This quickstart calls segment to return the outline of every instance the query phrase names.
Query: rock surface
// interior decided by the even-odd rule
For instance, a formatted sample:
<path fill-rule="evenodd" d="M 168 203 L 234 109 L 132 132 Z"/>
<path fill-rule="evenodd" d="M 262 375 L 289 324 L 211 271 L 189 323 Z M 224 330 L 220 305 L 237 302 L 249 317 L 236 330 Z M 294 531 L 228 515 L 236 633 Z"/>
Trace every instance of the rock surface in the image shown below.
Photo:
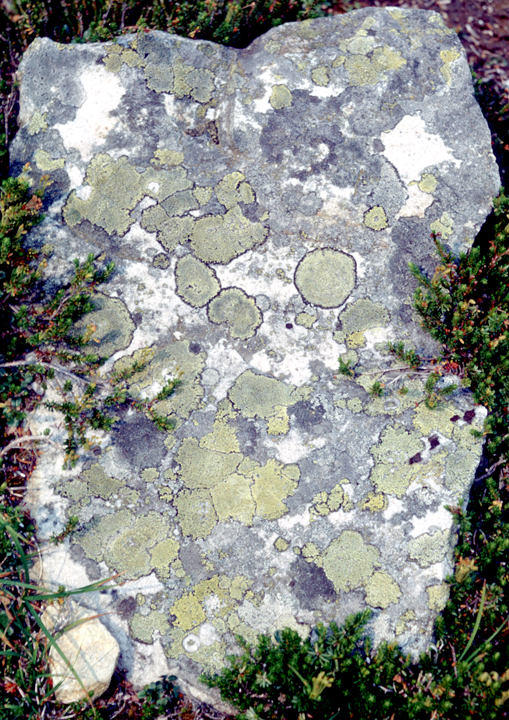
<path fill-rule="evenodd" d="M 34 178 L 46 173 L 52 178 L 47 219 L 31 236 L 33 242 L 55 246 L 47 271 L 61 278 L 72 258 L 100 252 L 116 262 L 117 273 L 98 297 L 93 318 L 106 371 L 142 359 L 149 364 L 131 380 L 134 392 L 152 396 L 177 369 L 183 371 L 183 386 L 157 409 L 177 423 L 174 433 L 159 433 L 143 415 L 125 412 L 98 452 L 72 472 L 61 471 L 62 456 L 50 448 L 33 477 L 29 499 L 42 538 L 61 529 L 68 515 L 79 515 L 80 525 L 65 552 L 46 559 L 46 581 L 76 583 L 122 571 L 126 583 L 97 602 L 117 614 L 109 622 L 122 647 L 122 662 L 140 684 L 152 680 L 140 670 L 149 645 L 162 650 L 173 672 L 193 683 L 202 668 L 220 669 L 237 632 L 252 640 L 260 633 L 291 625 L 304 634 L 318 622 L 338 621 L 367 606 L 374 610 L 369 629 L 376 643 L 393 638 L 414 654 L 429 643 L 434 618 L 448 599 L 444 577 L 452 570 L 452 517 L 443 507 L 465 503 L 482 447 L 471 431 L 482 428 L 485 411 L 459 390 L 435 411 L 423 404 L 423 378 L 381 372 L 400 365 L 386 350 L 387 340 L 403 340 L 424 353 L 436 350 L 412 314 L 410 260 L 433 271 L 435 261 L 430 233 L 436 230 L 454 251 L 470 246 L 500 185 L 487 127 L 473 95 L 469 70 L 458 39 L 434 12 L 369 9 L 331 18 L 282 25 L 241 51 L 155 32 L 122 38 L 116 43 L 68 47 L 38 39 L 26 53 L 21 66 L 21 128 L 12 148 L 13 171 L 30 161 Z M 40 412 L 31 422 L 38 435 L 50 423 L 54 441 L 60 438 L 53 419 Z M 338 355 L 355 365 L 355 379 L 336 376 Z M 376 378 L 389 381 L 381 398 L 368 393 Z M 164 672 L 158 649 L 152 671 Z"/>
<path fill-rule="evenodd" d="M 54 604 L 47 607 L 42 616 L 42 621 L 55 638 L 60 649 L 80 679 L 80 683 L 70 669 L 68 664 L 53 645 L 49 650 L 49 664 L 54 687 L 58 686 L 55 692 L 55 697 L 59 702 L 67 704 L 83 700 L 88 697 L 95 699 L 104 693 L 108 688 L 117 663 L 120 650 L 118 643 L 92 611 L 78 605 L 74 601 L 67 599 L 64 605 Z M 81 621 L 78 625 L 67 630 L 65 628 Z"/>

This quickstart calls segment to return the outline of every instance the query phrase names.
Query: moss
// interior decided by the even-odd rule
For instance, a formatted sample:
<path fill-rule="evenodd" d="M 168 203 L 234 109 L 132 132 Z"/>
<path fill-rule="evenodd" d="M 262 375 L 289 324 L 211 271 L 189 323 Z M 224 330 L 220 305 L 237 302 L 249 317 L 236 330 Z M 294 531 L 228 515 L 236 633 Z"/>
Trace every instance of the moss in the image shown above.
<path fill-rule="evenodd" d="M 45 132 L 48 128 L 47 117 L 47 113 L 41 113 L 37 109 L 32 116 L 27 128 L 29 135 L 33 136 L 41 132 Z"/>
<path fill-rule="evenodd" d="M 217 515 L 220 522 L 226 521 L 230 519 L 237 520 L 248 526 L 252 524 L 252 520 L 255 513 L 255 503 L 251 492 L 252 480 L 243 475 L 235 473 L 228 477 L 222 482 L 216 485 L 211 491 L 212 498 Z"/>
<path fill-rule="evenodd" d="M 116 352 L 127 348 L 131 343 L 134 335 L 135 325 L 123 301 L 117 298 L 112 298 L 96 291 L 93 297 L 95 309 L 88 313 L 74 324 L 72 334 L 77 335 L 84 334 L 90 325 L 95 326 L 95 330 L 87 347 L 102 358 L 109 358 Z"/>
<path fill-rule="evenodd" d="M 327 86 L 330 81 L 329 74 L 329 70 L 327 66 L 323 65 L 314 68 L 311 72 L 311 76 L 314 83 L 319 86 Z"/>
<path fill-rule="evenodd" d="M 332 541 L 322 557 L 323 570 L 334 585 L 336 592 L 342 591 L 348 592 L 362 586 L 369 579 L 378 563 L 379 553 L 378 549 L 366 543 L 359 532 L 346 530 L 336 539 Z"/>
<path fill-rule="evenodd" d="M 171 537 L 155 545 L 150 552 L 151 561 L 151 565 L 155 570 L 158 576 L 162 578 L 168 578 L 169 574 L 169 567 L 172 562 L 178 558 L 179 543 Z"/>
<path fill-rule="evenodd" d="M 180 476 L 187 488 L 212 488 L 235 471 L 242 460 L 242 454 L 230 452 L 217 452 L 201 445 L 195 438 L 186 438 L 182 442 L 175 458 L 181 467 Z"/>
<path fill-rule="evenodd" d="M 158 632 L 162 635 L 166 635 L 170 628 L 170 624 L 164 614 L 155 610 L 144 616 L 137 613 L 129 620 L 130 634 L 133 639 L 149 644 L 153 643 L 154 637 L 154 633 Z"/>
<path fill-rule="evenodd" d="M 376 231 L 380 231 L 388 227 L 388 221 L 385 212 L 384 208 L 380 206 L 375 206 L 370 209 L 364 214 L 363 224 L 367 227 Z"/>
<path fill-rule="evenodd" d="M 255 300 L 239 288 L 228 288 L 223 290 L 209 303 L 207 312 L 210 322 L 217 324 L 227 324 L 230 335 L 233 339 L 245 340 L 253 336 L 262 323 L 262 315 L 256 304 Z"/>
<path fill-rule="evenodd" d="M 339 307 L 347 298 L 355 287 L 356 277 L 354 258 L 340 251 L 327 248 L 314 250 L 306 254 L 297 267 L 295 274 L 295 284 L 305 301 L 324 308 L 332 308 Z"/>
<path fill-rule="evenodd" d="M 367 604 L 373 607 L 379 607 L 383 609 L 387 608 L 389 605 L 397 602 L 402 594 L 399 585 L 386 573 L 381 571 L 377 571 L 370 577 L 364 585 L 366 593 L 366 600 Z"/>
<path fill-rule="evenodd" d="M 317 318 L 309 313 L 304 312 L 297 315 L 296 320 L 296 324 L 308 328 L 306 329 L 311 329 L 314 323 L 316 322 Z"/>
<path fill-rule="evenodd" d="M 177 517 L 184 535 L 188 535 L 195 539 L 207 537 L 212 531 L 218 521 L 217 515 L 214 508 L 211 494 L 208 490 L 201 489 L 197 490 L 180 492 L 174 503 L 178 512 Z"/>
<path fill-rule="evenodd" d="M 118 494 L 121 489 L 125 487 L 124 483 L 116 479 L 107 476 L 104 470 L 100 464 L 96 463 L 82 473 L 82 477 L 86 480 L 88 487 L 88 494 L 92 496 L 97 496 L 106 499 L 110 498 L 113 494 Z"/>
<path fill-rule="evenodd" d="M 409 541 L 408 546 L 408 553 L 410 558 L 417 561 L 421 568 L 426 568 L 434 564 L 441 562 L 445 559 L 447 553 L 450 549 L 450 533 L 447 529 L 442 532 L 436 532 L 433 534 L 424 534 Z"/>
<path fill-rule="evenodd" d="M 426 590 L 428 594 L 428 606 L 433 612 L 438 613 L 442 611 L 445 607 L 449 598 L 450 589 L 448 583 L 442 583 L 442 584 L 429 587 Z"/>
<path fill-rule="evenodd" d="M 430 173 L 425 173 L 418 184 L 419 189 L 423 192 L 430 194 L 434 193 L 437 187 L 438 182 L 436 177 Z"/>
<path fill-rule="evenodd" d="M 440 53 L 440 57 L 443 63 L 444 63 L 440 69 L 442 75 L 444 79 L 448 86 L 452 86 L 452 80 L 451 65 L 456 59 L 460 57 L 459 51 L 451 50 L 442 50 Z"/>
<path fill-rule="evenodd" d="M 270 98 L 270 103 L 275 110 L 278 110 L 286 107 L 290 107 L 293 101 L 292 94 L 288 87 L 285 85 L 280 84 L 273 86 Z"/>
<path fill-rule="evenodd" d="M 220 290 L 220 284 L 214 271 L 202 262 L 191 255 L 186 255 L 178 260 L 175 271 L 176 285 L 176 292 L 184 301 L 194 307 L 204 307 Z"/>
<path fill-rule="evenodd" d="M 45 173 L 54 171 L 65 167 L 65 158 L 53 159 L 45 150 L 38 149 L 35 154 L 35 162 L 38 169 Z"/>
<path fill-rule="evenodd" d="M 277 414 L 276 407 L 289 406 L 308 398 L 312 389 L 308 387 L 297 388 L 267 376 L 255 374 L 251 370 L 247 370 L 238 378 L 228 392 L 228 396 L 233 405 L 247 418 L 259 417 L 268 420 Z"/>
<path fill-rule="evenodd" d="M 347 307 L 345 311 L 340 314 L 339 318 L 342 324 L 343 329 L 346 333 L 363 332 L 373 328 L 386 326 L 389 321 L 389 314 L 383 305 L 379 303 L 375 303 L 368 299 L 360 299 Z"/>
<path fill-rule="evenodd" d="M 260 244 L 265 240 L 268 230 L 260 223 L 251 223 L 242 213 L 241 208 L 237 205 L 222 215 L 208 215 L 195 221 L 193 225 L 191 240 L 191 246 L 197 257 L 206 262 L 226 264 L 236 257 Z"/>
<path fill-rule="evenodd" d="M 441 217 L 430 224 L 430 231 L 441 235 L 442 240 L 447 240 L 453 231 L 453 222 L 449 216 L 447 212 L 444 212 Z"/>
<path fill-rule="evenodd" d="M 377 493 L 377 494 L 370 492 L 364 502 L 360 506 L 362 510 L 369 510 L 372 512 L 380 512 L 386 510 L 388 506 L 388 502 L 386 496 L 382 493 Z"/>

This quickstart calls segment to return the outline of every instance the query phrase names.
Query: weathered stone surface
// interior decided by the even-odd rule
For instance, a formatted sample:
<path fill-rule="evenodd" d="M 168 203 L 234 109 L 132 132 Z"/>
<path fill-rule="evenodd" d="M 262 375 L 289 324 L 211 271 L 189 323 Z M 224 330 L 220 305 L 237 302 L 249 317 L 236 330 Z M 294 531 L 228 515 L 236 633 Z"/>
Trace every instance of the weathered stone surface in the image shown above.
<path fill-rule="evenodd" d="M 132 388 L 141 395 L 153 393 L 179 367 L 185 381 L 173 399 L 160 403 L 159 410 L 177 422 L 174 434 L 158 433 L 144 416 L 125 412 L 111 435 L 102 439 L 101 451 L 70 473 L 60 471 L 62 457 L 50 448 L 33 478 L 29 499 L 42 537 L 60 529 L 69 513 L 80 516 L 80 531 L 71 538 L 66 562 L 46 560 L 47 582 L 72 582 L 77 567 L 91 579 L 122 571 L 126 584 L 97 602 L 117 612 L 116 628 L 126 669 L 140 668 L 148 643 L 162 649 L 177 674 L 193 682 L 200 668 L 218 669 L 237 632 L 250 639 L 288 624 L 304 632 L 319 621 L 340 620 L 367 605 L 375 611 L 369 628 L 375 641 L 395 637 L 407 651 L 417 652 L 429 642 L 433 620 L 448 598 L 444 577 L 452 570 L 452 518 L 444 508 L 465 502 L 482 447 L 471 431 L 481 428 L 485 412 L 462 390 L 433 412 L 423 402 L 423 378 L 389 382 L 382 398 L 368 394 L 378 372 L 400 364 L 387 354 L 386 341 L 403 339 L 423 353 L 435 349 L 412 316 L 409 260 L 433 270 L 432 229 L 455 250 L 470 245 L 500 184 L 487 128 L 473 96 L 469 70 L 459 41 L 436 14 L 419 11 L 367 9 L 339 17 L 280 26 L 241 51 L 154 32 L 120 39 L 117 43 L 64 47 L 43 39 L 32 44 L 21 65 L 21 129 L 11 151 L 14 170 L 31 161 L 33 177 L 49 172 L 52 182 L 47 220 L 30 237 L 55 246 L 48 270 L 59 276 L 71 257 L 102 252 L 117 263 L 117 274 L 103 290 L 96 316 L 100 352 L 113 353 L 104 371 L 144 358 L 149 366 L 133 378 Z M 338 355 L 357 364 L 356 380 L 335 376 Z M 51 419 L 41 413 L 31 421 L 37 435 Z"/>
<path fill-rule="evenodd" d="M 55 638 L 58 645 L 68 662 L 63 659 L 54 646 L 49 647 L 49 663 L 54 687 L 56 687 L 55 696 L 58 701 L 65 704 L 76 702 L 88 697 L 96 698 L 103 694 L 109 686 L 119 656 L 120 648 L 114 637 L 104 626 L 94 613 L 71 600 L 67 599 L 64 605 L 56 604 L 49 605 L 43 613 L 42 621 Z M 77 679 L 69 667 L 68 661 L 80 679 L 81 683 Z M 72 628 L 72 624 L 82 622 Z"/>

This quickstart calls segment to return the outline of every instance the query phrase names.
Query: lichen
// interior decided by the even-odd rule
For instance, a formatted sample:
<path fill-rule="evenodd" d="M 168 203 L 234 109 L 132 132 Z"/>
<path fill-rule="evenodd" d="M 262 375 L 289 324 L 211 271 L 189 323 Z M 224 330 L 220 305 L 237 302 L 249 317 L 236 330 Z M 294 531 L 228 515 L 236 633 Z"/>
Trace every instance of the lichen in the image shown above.
<path fill-rule="evenodd" d="M 422 177 L 418 184 L 419 189 L 423 192 L 430 194 L 434 193 L 437 187 L 438 182 L 436 177 L 430 173 L 425 173 Z"/>
<path fill-rule="evenodd" d="M 286 107 L 290 107 L 293 101 L 292 94 L 288 87 L 285 85 L 280 84 L 273 86 L 270 98 L 270 103 L 275 110 L 279 110 Z"/>
<path fill-rule="evenodd" d="M 154 639 L 154 633 L 158 632 L 162 635 L 166 635 L 170 628 L 170 624 L 165 615 L 159 611 L 155 610 L 144 616 L 137 612 L 129 621 L 130 635 L 134 640 L 138 640 L 147 644 L 151 644 Z"/>
<path fill-rule="evenodd" d="M 175 501 L 175 505 L 178 512 L 177 519 L 180 524 L 183 534 L 191 536 L 194 539 L 207 537 L 212 531 L 218 522 L 218 518 L 214 508 L 211 493 L 206 490 L 200 489 L 189 491 L 181 491 Z"/>
<path fill-rule="evenodd" d="M 410 433 L 402 427 L 392 427 L 388 426 L 382 433 L 380 442 L 372 447 L 371 452 L 375 459 L 375 466 L 371 472 L 370 481 L 376 486 L 377 491 L 402 497 L 410 484 L 412 477 L 416 472 L 415 467 L 409 464 L 410 458 L 423 450 L 423 444 L 419 437 Z"/>
<path fill-rule="evenodd" d="M 388 502 L 386 496 L 382 493 L 376 493 L 370 492 L 364 501 L 360 506 L 362 510 L 369 510 L 372 512 L 380 512 L 385 510 L 388 506 Z"/>
<path fill-rule="evenodd" d="M 265 466 L 260 466 L 256 463 L 252 464 L 250 475 L 254 480 L 254 484 L 252 488 L 252 495 L 256 504 L 256 515 L 266 520 L 275 520 L 288 513 L 288 508 L 283 502 L 285 498 L 294 493 L 298 485 L 298 480 L 300 476 L 300 471 L 297 465 L 284 465 L 275 459 L 269 459 Z"/>
<path fill-rule="evenodd" d="M 428 606 L 433 612 L 438 613 L 442 611 L 445 607 L 449 598 L 450 589 L 448 583 L 442 583 L 442 584 L 429 587 L 426 590 L 428 594 Z"/>
<path fill-rule="evenodd" d="M 354 259 L 346 253 L 328 248 L 314 250 L 306 254 L 296 267 L 294 283 L 306 302 L 325 308 L 332 308 L 339 307 L 347 298 L 355 287 L 356 277 L 356 267 Z"/>
<path fill-rule="evenodd" d="M 366 346 L 366 340 L 365 336 L 363 332 L 354 332 L 347 336 L 346 343 L 349 348 L 358 348 Z"/>
<path fill-rule="evenodd" d="M 347 307 L 345 311 L 340 314 L 339 318 L 345 333 L 363 332 L 373 328 L 386 326 L 389 321 L 389 315 L 385 307 L 379 303 L 375 303 L 368 299 L 360 299 Z"/>
<path fill-rule="evenodd" d="M 351 86 L 374 85 L 383 80 L 387 79 L 387 72 L 397 70 L 408 62 L 401 56 L 401 52 L 393 50 L 389 45 L 382 48 L 378 47 L 373 52 L 371 58 L 361 54 L 352 54 L 347 57 L 345 62 L 345 66 L 349 74 L 349 82 Z"/>
<path fill-rule="evenodd" d="M 165 165 L 169 167 L 180 165 L 183 161 L 185 156 L 183 152 L 177 151 L 172 150 L 164 148 L 159 148 L 154 153 L 154 158 L 150 162 L 155 165 Z"/>
<path fill-rule="evenodd" d="M 262 243 L 266 238 L 268 231 L 261 223 L 252 223 L 242 213 L 240 208 L 237 204 L 223 215 L 208 215 L 195 221 L 193 225 L 191 240 L 191 245 L 195 255 L 205 262 L 227 264 L 234 258 Z"/>
<path fill-rule="evenodd" d="M 181 467 L 180 476 L 186 487 L 193 489 L 198 488 L 212 488 L 235 471 L 244 457 L 239 453 L 229 452 L 217 452 L 201 445 L 195 438 L 185 438 L 182 443 L 175 457 Z"/>
<path fill-rule="evenodd" d="M 459 52 L 452 50 L 442 50 L 440 53 L 440 57 L 443 63 L 444 63 L 440 69 L 442 75 L 447 85 L 450 86 L 452 85 L 452 80 L 451 65 L 456 59 L 460 57 Z"/>
<path fill-rule="evenodd" d="M 229 210 L 236 206 L 239 202 L 243 202 L 247 204 L 253 203 L 255 199 L 251 186 L 245 180 L 245 176 L 240 172 L 236 171 L 225 176 L 214 188 L 218 201 L 225 206 L 226 209 Z"/>
<path fill-rule="evenodd" d="M 48 128 L 47 117 L 47 112 L 42 113 L 38 110 L 36 110 L 33 115 L 29 123 L 27 128 L 29 135 L 33 136 L 41 132 L 45 132 Z"/>
<path fill-rule="evenodd" d="M 329 493 L 323 491 L 314 496 L 312 500 L 312 510 L 320 516 L 325 516 L 340 509 L 344 499 L 344 492 L 342 486 L 338 483 Z"/>
<path fill-rule="evenodd" d="M 238 288 L 225 288 L 208 304 L 208 317 L 211 322 L 217 324 L 224 324 L 228 326 L 231 338 L 245 340 L 253 336 L 263 320 L 262 315 L 256 304 L 254 298 L 250 297 L 242 290 Z"/>
<path fill-rule="evenodd" d="M 366 593 L 366 600 L 367 604 L 373 607 L 378 607 L 385 609 L 391 604 L 398 602 L 399 598 L 402 594 L 399 585 L 385 572 L 381 571 L 377 571 L 368 579 L 364 585 Z"/>
<path fill-rule="evenodd" d="M 342 532 L 340 536 L 332 541 L 322 556 L 322 563 L 324 571 L 333 584 L 337 592 L 341 591 L 348 592 L 360 587 L 368 581 L 378 563 L 379 551 L 375 546 L 365 543 L 361 534 L 355 531 L 346 530 Z"/>
<path fill-rule="evenodd" d="M 441 562 L 445 559 L 447 553 L 450 549 L 450 531 L 445 530 L 442 532 L 436 532 L 432 534 L 424 534 L 410 540 L 408 544 L 408 553 L 410 558 L 417 561 L 421 568 L 427 568 L 434 564 Z"/>
<path fill-rule="evenodd" d="M 83 335 L 89 326 L 95 327 L 92 337 L 86 347 L 103 358 L 108 358 L 116 352 L 130 346 L 133 337 L 135 325 L 123 301 L 117 298 L 113 298 L 97 292 L 93 296 L 93 303 L 96 308 L 74 323 L 72 335 Z"/>
<path fill-rule="evenodd" d="M 453 231 L 453 221 L 449 216 L 447 212 L 444 212 L 439 219 L 430 224 L 430 230 L 435 233 L 440 234 L 443 240 L 447 240 Z"/>
<path fill-rule="evenodd" d="M 203 307 L 219 292 L 221 287 L 215 272 L 204 263 L 189 254 L 179 259 L 177 263 L 175 271 L 176 285 L 176 292 L 184 301 L 194 307 Z"/>
<path fill-rule="evenodd" d="M 88 494 L 92 496 L 97 496 L 106 499 L 119 492 L 126 485 L 121 481 L 108 476 L 100 464 L 96 463 L 82 473 L 82 477 L 87 483 Z"/>
<path fill-rule="evenodd" d="M 254 500 L 251 492 L 252 486 L 252 480 L 246 476 L 234 473 L 213 488 L 211 492 L 214 505 L 219 521 L 222 522 L 232 519 L 237 520 L 248 526 L 252 524 L 252 520 L 256 510 Z"/>
<path fill-rule="evenodd" d="M 190 211 L 198 209 L 199 204 L 194 194 L 189 190 L 184 190 L 173 194 L 164 200 L 161 205 L 168 215 L 172 218 L 175 216 L 181 216 Z"/>
<path fill-rule="evenodd" d="M 308 329 L 311 329 L 314 324 L 318 318 L 308 313 L 304 312 L 297 315 L 295 323 Z"/>
<path fill-rule="evenodd" d="M 157 232 L 157 239 L 168 252 L 172 252 L 176 248 L 179 243 L 183 244 L 190 239 L 193 229 L 193 217 L 170 217 L 160 205 L 150 207 L 142 213 L 141 226 L 150 232 Z"/>
<path fill-rule="evenodd" d="M 150 551 L 151 565 L 155 570 L 158 576 L 162 578 L 168 578 L 169 574 L 169 569 L 172 562 L 178 558 L 179 543 L 173 538 L 169 538 L 159 543 Z"/>
<path fill-rule="evenodd" d="M 365 226 L 376 231 L 380 231 L 388 227 L 388 221 L 385 212 L 384 208 L 380 206 L 375 206 L 365 212 L 363 222 Z"/>
<path fill-rule="evenodd" d="M 289 419 L 286 406 L 282 405 L 277 405 L 274 409 L 276 414 L 268 419 L 267 430 L 270 435 L 281 435 L 286 434 L 289 430 Z"/>
<path fill-rule="evenodd" d="M 42 149 L 38 149 L 35 154 L 35 162 L 38 169 L 45 173 L 54 171 L 65 167 L 65 158 L 52 159 L 51 155 Z"/>
<path fill-rule="evenodd" d="M 329 70 L 327 66 L 322 65 L 315 68 L 311 71 L 311 76 L 314 83 L 319 86 L 326 86 L 330 83 L 329 73 L 328 75 Z"/>
<path fill-rule="evenodd" d="M 284 552 L 290 547 L 290 543 L 285 539 L 281 537 L 279 537 L 274 541 L 274 546 L 278 552 Z"/>
<path fill-rule="evenodd" d="M 251 370 L 247 370 L 238 378 L 228 392 L 228 397 L 235 407 L 246 417 L 251 418 L 258 417 L 267 420 L 276 416 L 277 412 L 276 407 L 290 406 L 301 400 L 307 399 L 311 392 L 311 388 L 306 386 L 299 388 L 267 376 L 255 374 Z"/>

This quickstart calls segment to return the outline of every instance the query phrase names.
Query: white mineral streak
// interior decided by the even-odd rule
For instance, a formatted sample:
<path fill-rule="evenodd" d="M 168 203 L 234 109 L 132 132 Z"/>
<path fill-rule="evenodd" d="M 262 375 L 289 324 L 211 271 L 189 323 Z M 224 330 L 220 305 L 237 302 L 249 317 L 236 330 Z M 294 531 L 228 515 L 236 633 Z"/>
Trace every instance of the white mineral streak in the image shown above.
<path fill-rule="evenodd" d="M 110 73 L 104 66 L 96 65 L 85 70 L 80 76 L 80 80 L 86 95 L 86 100 L 78 110 L 74 120 L 63 124 L 55 124 L 55 128 L 60 132 L 66 150 L 78 149 L 84 162 L 92 160 L 93 150 L 104 144 L 108 134 L 118 122 L 118 118 L 111 115 L 112 111 L 116 109 L 122 97 L 126 91 L 116 74 Z"/>

